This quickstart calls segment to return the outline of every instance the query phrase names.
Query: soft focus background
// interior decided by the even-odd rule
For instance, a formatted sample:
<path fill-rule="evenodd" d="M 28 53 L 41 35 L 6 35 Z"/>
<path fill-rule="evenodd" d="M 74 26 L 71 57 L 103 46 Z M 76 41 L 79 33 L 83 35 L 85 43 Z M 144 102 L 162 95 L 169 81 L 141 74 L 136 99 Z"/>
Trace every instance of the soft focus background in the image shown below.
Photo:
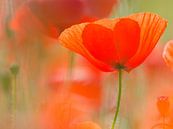
<path fill-rule="evenodd" d="M 58 44 L 57 40 L 60 33 L 66 28 L 78 23 L 96 20 L 97 19 L 110 17 L 113 18 L 127 15 L 132 13 L 141 12 L 152 12 L 157 13 L 168 20 L 168 27 L 158 44 L 152 53 L 142 65 L 138 67 L 130 73 L 123 72 L 123 95 L 121 103 L 121 108 L 120 115 L 116 129 L 150 129 L 157 124 L 164 122 L 170 126 L 163 129 L 172 129 L 173 119 L 173 71 L 164 62 L 162 58 L 163 49 L 167 41 L 173 39 L 173 1 L 171 0 L 0 0 L 0 129 L 83 129 L 81 123 L 89 122 L 92 127 L 85 129 L 108 129 L 110 128 L 115 110 L 117 87 L 117 73 L 105 73 L 101 72 L 82 57 L 69 51 Z M 168 97 L 169 105 L 169 110 L 164 121 L 157 107 L 159 99 L 162 95 Z M 156 126 L 155 129 L 163 127 Z"/>

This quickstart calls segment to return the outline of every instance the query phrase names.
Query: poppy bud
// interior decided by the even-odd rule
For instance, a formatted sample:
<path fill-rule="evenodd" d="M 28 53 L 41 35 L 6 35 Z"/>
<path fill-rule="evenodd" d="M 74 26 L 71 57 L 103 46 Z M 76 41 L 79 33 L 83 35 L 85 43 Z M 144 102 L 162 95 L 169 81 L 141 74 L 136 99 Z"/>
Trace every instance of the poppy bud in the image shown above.
<path fill-rule="evenodd" d="M 16 76 L 18 74 L 19 70 L 19 66 L 17 64 L 13 64 L 10 68 L 11 73 Z"/>
<path fill-rule="evenodd" d="M 167 116 L 169 111 L 169 107 L 170 105 L 169 100 L 167 96 L 162 96 L 158 97 L 157 103 L 157 107 L 162 117 L 163 116 Z"/>

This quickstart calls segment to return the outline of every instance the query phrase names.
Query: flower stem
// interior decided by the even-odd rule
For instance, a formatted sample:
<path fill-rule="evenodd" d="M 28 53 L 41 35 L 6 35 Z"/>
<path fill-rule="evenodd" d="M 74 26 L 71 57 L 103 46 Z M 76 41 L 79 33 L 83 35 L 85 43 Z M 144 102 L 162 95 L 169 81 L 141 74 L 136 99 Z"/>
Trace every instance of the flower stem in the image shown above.
<path fill-rule="evenodd" d="M 116 111 L 114 117 L 111 129 L 114 129 L 118 115 L 120 107 L 121 96 L 122 88 L 122 71 L 123 70 L 119 69 L 118 76 L 118 80 L 119 84 L 118 82 L 119 86 L 118 88 L 119 88 L 118 92 L 117 105 Z"/>
<path fill-rule="evenodd" d="M 165 129 L 165 116 L 163 116 L 163 129 Z"/>
<path fill-rule="evenodd" d="M 12 87 L 12 115 L 11 113 L 12 117 L 11 120 L 12 118 L 12 129 L 15 129 L 16 117 L 16 82 L 17 78 L 15 74 L 14 77 Z"/>
<path fill-rule="evenodd" d="M 12 112 L 11 115 L 12 127 L 10 128 L 15 129 L 16 127 L 16 111 L 17 99 L 17 95 L 16 91 L 17 93 L 16 87 L 17 89 L 17 75 L 19 71 L 19 66 L 17 64 L 13 64 L 10 69 L 10 70 L 12 74 L 13 80 L 12 78 L 13 81 L 11 91 L 11 105 L 12 103 L 11 108 Z"/>
<path fill-rule="evenodd" d="M 68 71 L 67 80 L 70 80 L 72 75 L 72 71 L 74 64 L 75 56 L 73 52 L 71 51 L 69 51 L 69 58 Z"/>

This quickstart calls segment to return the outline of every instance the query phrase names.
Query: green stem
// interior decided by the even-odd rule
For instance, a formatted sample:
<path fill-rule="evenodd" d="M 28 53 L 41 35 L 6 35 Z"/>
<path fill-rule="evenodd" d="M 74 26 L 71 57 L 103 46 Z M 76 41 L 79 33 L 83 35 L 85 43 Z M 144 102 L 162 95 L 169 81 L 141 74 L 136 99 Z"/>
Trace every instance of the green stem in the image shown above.
<path fill-rule="evenodd" d="M 17 82 L 16 83 L 17 78 L 15 74 L 14 77 L 12 87 L 12 129 L 15 129 L 16 115 L 16 90 L 17 92 L 16 88 Z"/>
<path fill-rule="evenodd" d="M 121 95 L 122 89 L 122 71 L 120 68 L 118 74 L 119 86 L 118 95 L 117 102 L 117 106 L 116 110 L 113 121 L 111 129 L 114 129 L 118 115 L 120 108 Z"/>
<path fill-rule="evenodd" d="M 72 75 L 72 68 L 73 70 L 75 56 L 73 52 L 71 51 L 69 51 L 69 58 L 68 71 L 67 79 L 70 80 Z"/>

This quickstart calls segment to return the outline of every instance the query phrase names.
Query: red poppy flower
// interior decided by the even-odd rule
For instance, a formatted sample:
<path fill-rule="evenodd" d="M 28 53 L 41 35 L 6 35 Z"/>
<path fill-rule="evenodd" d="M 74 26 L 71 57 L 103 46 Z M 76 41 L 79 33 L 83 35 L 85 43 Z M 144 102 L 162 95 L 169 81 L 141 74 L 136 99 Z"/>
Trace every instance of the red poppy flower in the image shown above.
<path fill-rule="evenodd" d="M 65 28 L 69 27 L 69 26 L 78 22 L 78 24 L 81 17 L 82 17 L 83 7 L 84 6 L 82 2 L 79 0 L 41 0 L 43 1 L 37 0 L 32 0 L 26 3 L 26 4 L 30 9 L 34 16 L 35 16 L 40 20 L 43 25 L 48 26 L 58 27 L 58 31 L 62 31 Z"/>
<path fill-rule="evenodd" d="M 116 6 L 117 0 L 31 0 L 26 2 L 16 11 L 16 12 L 13 18 L 12 23 L 12 27 L 14 31 L 19 33 L 19 35 L 30 35 L 30 32 L 34 33 L 34 34 L 30 36 L 36 35 L 34 36 L 37 37 L 41 34 L 46 35 L 53 38 L 57 38 L 58 37 L 60 32 L 74 24 L 78 24 L 82 22 L 90 21 L 94 21 L 98 18 L 102 18 L 108 16 L 112 9 L 115 4 Z"/>
<path fill-rule="evenodd" d="M 104 71 L 110 72 L 119 69 L 123 69 L 128 71 L 134 68 L 143 62 L 145 58 L 149 55 L 159 39 L 165 29 L 167 24 L 166 20 L 155 14 L 149 13 L 141 13 L 137 14 L 134 14 L 126 17 L 114 19 L 105 19 L 97 21 L 90 23 L 84 23 L 77 25 L 75 25 L 67 29 L 61 34 L 59 38 L 59 42 L 64 46 L 82 55 L 88 59 L 92 63 L 99 68 Z"/>
<path fill-rule="evenodd" d="M 166 45 L 163 52 L 163 58 L 166 64 L 172 69 L 173 69 L 173 40 L 170 40 Z"/>
<path fill-rule="evenodd" d="M 41 0 L 43 1 L 37 0 L 32 0 L 28 2 L 29 6 L 36 16 L 42 20 L 42 22 L 52 23 L 57 25 L 68 24 L 74 22 L 79 22 L 79 18 L 83 18 L 83 16 L 95 17 L 99 18 L 108 16 L 111 11 L 113 6 L 117 3 L 117 0 Z"/>

